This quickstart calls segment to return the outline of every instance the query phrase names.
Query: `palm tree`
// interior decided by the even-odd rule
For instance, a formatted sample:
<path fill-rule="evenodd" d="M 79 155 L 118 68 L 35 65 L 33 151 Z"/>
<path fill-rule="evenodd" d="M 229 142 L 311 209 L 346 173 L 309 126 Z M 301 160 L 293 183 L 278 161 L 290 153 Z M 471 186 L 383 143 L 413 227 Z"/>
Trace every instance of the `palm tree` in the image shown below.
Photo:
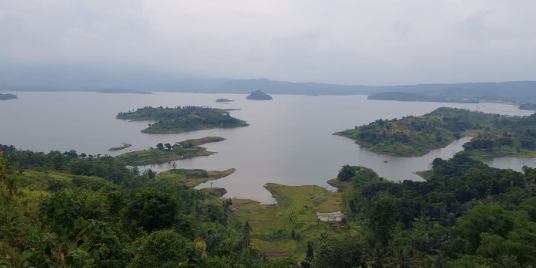
<path fill-rule="evenodd" d="M 375 246 L 371 247 L 370 245 L 366 248 L 365 253 L 362 258 L 361 262 L 367 264 L 365 265 L 371 266 L 375 268 L 386 268 L 386 258 L 387 258 L 389 254 L 381 244 L 377 243 Z"/>
<path fill-rule="evenodd" d="M 416 260 L 414 257 L 415 253 L 411 250 L 406 248 L 400 248 L 395 251 L 394 250 L 394 255 L 385 259 L 387 263 L 386 267 L 393 268 L 404 268 L 417 267 Z"/>
<path fill-rule="evenodd" d="M 432 256 L 427 256 L 422 263 L 423 264 L 419 267 L 428 268 L 450 268 L 450 266 L 445 259 L 439 256 L 436 257 Z"/>

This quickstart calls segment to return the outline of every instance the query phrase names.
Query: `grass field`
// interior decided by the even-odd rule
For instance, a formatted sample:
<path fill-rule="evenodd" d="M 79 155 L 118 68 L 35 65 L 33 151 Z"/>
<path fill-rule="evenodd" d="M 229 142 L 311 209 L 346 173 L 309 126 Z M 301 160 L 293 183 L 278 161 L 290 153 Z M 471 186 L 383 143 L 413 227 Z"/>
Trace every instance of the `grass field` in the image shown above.
<path fill-rule="evenodd" d="M 347 230 L 332 228 L 328 224 L 318 220 L 315 212 L 330 212 L 341 211 L 342 193 L 329 191 L 319 186 L 314 185 L 300 186 L 287 186 L 278 184 L 268 183 L 265 187 L 273 196 L 277 203 L 268 205 L 251 200 L 239 199 L 233 199 L 233 204 L 230 208 L 231 212 L 230 216 L 232 223 L 249 221 L 252 227 L 252 244 L 265 252 L 270 256 L 275 255 L 279 256 L 290 255 L 299 259 L 304 259 L 307 241 L 318 237 L 325 232 L 333 234 L 356 231 L 353 229 Z"/>

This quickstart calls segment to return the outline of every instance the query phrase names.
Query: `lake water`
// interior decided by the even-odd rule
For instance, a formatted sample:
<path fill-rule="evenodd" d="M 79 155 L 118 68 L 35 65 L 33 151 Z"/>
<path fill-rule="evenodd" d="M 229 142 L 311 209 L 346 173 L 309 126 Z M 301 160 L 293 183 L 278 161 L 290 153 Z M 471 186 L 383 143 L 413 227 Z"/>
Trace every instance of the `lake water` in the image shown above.
<path fill-rule="evenodd" d="M 226 188 L 228 197 L 248 198 L 267 203 L 275 202 L 269 192 L 262 187 L 268 182 L 290 185 L 317 185 L 332 189 L 325 181 L 335 177 L 342 164 L 362 165 L 373 169 L 381 176 L 394 181 L 409 179 L 422 180 L 414 172 L 428 169 L 434 157 L 449 158 L 456 152 L 460 151 L 467 138 L 456 141 L 444 149 L 435 150 L 422 157 L 395 157 L 368 152 L 349 139 L 332 135 L 332 133 L 368 123 L 380 118 L 391 119 L 411 115 L 422 115 L 442 106 L 462 108 L 511 115 L 528 115 L 533 112 L 520 110 L 511 105 L 495 103 L 468 104 L 405 102 L 367 100 L 366 96 L 304 96 L 274 95 L 273 101 L 248 101 L 245 95 L 221 94 L 158 93 L 150 95 L 124 94 L 107 94 L 80 92 L 59 92 L 55 93 L 17 93 L 19 100 L 0 101 L 0 143 L 36 151 L 65 150 L 76 149 L 79 153 L 116 155 L 123 152 L 108 152 L 108 148 L 127 143 L 134 145 L 125 151 L 146 149 L 159 143 L 174 142 L 208 136 L 220 136 L 227 139 L 222 142 L 204 145 L 210 150 L 218 153 L 210 156 L 177 161 L 176 168 L 198 168 L 212 170 L 237 169 L 233 175 L 213 182 L 212 186 Z M 241 110 L 231 111 L 232 116 L 247 121 L 251 126 L 232 129 L 216 129 L 177 134 L 158 135 L 140 133 L 149 122 L 131 122 L 115 119 L 116 113 L 146 106 L 173 106 L 194 105 Z M 484 161 L 494 167 L 520 170 L 523 165 L 536 166 L 535 159 L 497 158 Z M 172 163 L 149 167 L 159 171 L 171 169 Z M 229 104 L 215 103 L 216 98 L 226 98 L 236 100 Z M 199 187 L 211 187 L 210 182 Z"/>

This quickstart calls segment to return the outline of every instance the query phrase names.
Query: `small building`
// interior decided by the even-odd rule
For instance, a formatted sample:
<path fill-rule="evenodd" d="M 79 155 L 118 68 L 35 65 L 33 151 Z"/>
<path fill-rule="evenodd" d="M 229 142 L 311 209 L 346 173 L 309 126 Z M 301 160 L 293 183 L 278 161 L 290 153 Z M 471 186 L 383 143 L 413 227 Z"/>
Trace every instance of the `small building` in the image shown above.
<path fill-rule="evenodd" d="M 345 224 L 341 221 L 339 222 L 337 222 L 330 225 L 333 228 L 347 228 L 347 225 Z"/>

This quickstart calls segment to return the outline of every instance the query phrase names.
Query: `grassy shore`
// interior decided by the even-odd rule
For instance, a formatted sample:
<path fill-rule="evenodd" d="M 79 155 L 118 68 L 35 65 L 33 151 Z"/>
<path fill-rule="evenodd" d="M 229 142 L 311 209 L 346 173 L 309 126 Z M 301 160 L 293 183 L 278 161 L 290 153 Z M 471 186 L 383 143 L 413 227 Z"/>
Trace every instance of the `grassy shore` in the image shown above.
<path fill-rule="evenodd" d="M 232 199 L 233 204 L 230 208 L 231 223 L 249 221 L 252 227 L 252 244 L 265 252 L 270 256 L 286 256 L 291 255 L 299 259 L 304 259 L 307 240 L 319 237 L 323 233 L 335 234 L 356 231 L 351 229 L 347 230 L 332 228 L 328 224 L 318 220 L 315 212 L 334 212 L 342 210 L 341 204 L 342 193 L 329 191 L 319 186 L 314 185 L 300 186 L 287 186 L 278 184 L 268 183 L 265 187 L 278 203 L 270 205 L 262 204 L 256 201 L 244 199 Z"/>

